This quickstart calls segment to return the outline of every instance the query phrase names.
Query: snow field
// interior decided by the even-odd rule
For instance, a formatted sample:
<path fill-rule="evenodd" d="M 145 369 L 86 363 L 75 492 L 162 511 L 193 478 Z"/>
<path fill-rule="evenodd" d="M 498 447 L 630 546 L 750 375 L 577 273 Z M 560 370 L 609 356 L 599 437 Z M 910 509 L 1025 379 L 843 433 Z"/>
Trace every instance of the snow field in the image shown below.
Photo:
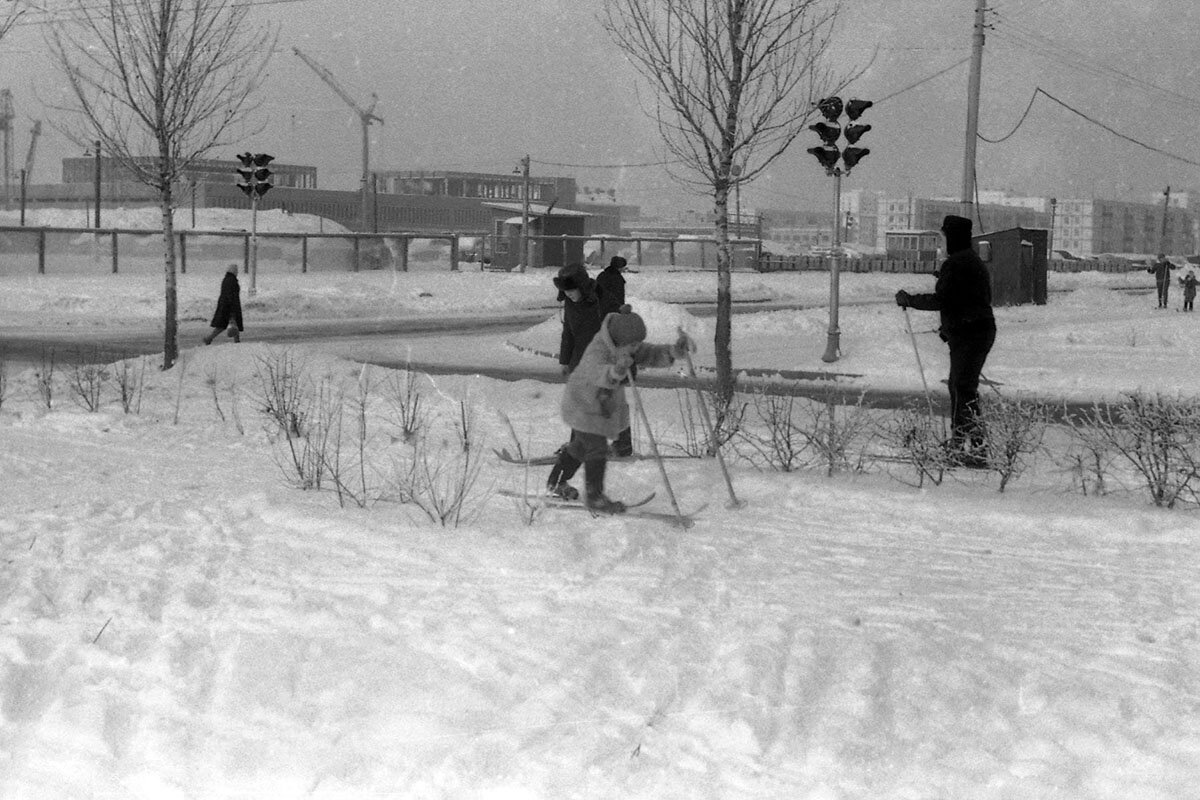
<path fill-rule="evenodd" d="M 768 473 L 731 461 L 742 510 L 730 510 L 718 466 L 708 461 L 667 461 L 667 472 L 685 510 L 707 503 L 694 528 L 544 509 L 532 515 L 493 489 L 539 489 L 547 471 L 498 464 L 487 448 L 513 445 L 508 424 L 531 454 L 560 444 L 557 386 L 467 376 L 422 378 L 422 395 L 448 448 L 460 400 L 475 410 L 484 461 L 466 525 L 442 529 L 410 505 L 339 506 L 334 493 L 292 489 L 255 398 L 255 368 L 278 349 L 254 341 L 255 326 L 304 314 L 314 319 L 432 315 L 553 306 L 547 274 L 323 274 L 269 277 L 249 311 L 243 345 L 184 346 L 185 366 L 164 374 L 148 358 L 142 412 L 126 416 L 111 395 L 99 413 L 84 413 L 61 386 L 52 411 L 40 404 L 33 367 L 12 365 L 0 423 L 0 799 L 17 799 L 488 798 L 691 798 L 1167 800 L 1191 795 L 1200 775 L 1200 635 L 1195 510 L 1156 510 L 1138 489 L 1082 497 L 1051 464 L 997 494 L 994 479 L 966 474 L 917 490 L 893 469 L 868 474 Z M 986 371 L 1008 396 L 1111 396 L 1133 389 L 1200 396 L 1200 378 L 1187 366 L 1200 326 L 1188 315 L 1154 312 L 1141 275 L 1053 275 L 1050 305 L 997 310 L 1001 334 Z M 158 325 L 161 284 L 139 276 L 63 277 L 0 278 L 0 312 L 6 324 L 54 330 Z M 920 389 L 910 340 L 890 294 L 933 284 L 921 276 L 843 275 L 843 358 L 832 367 L 864 386 Z M 737 275 L 734 295 L 812 305 L 813 309 L 734 318 L 738 368 L 821 369 L 828 275 Z M 660 342 L 682 325 L 699 339 L 698 365 L 711 364 L 711 320 L 682 313 L 678 300 L 710 297 L 714 276 L 648 271 L 629 275 L 631 298 Z M 555 318 L 501 342 L 460 341 L 431 349 L 440 357 L 524 364 L 557 347 Z M 356 383 L 364 373 L 351 354 L 327 344 L 291 349 L 313 378 Z M 652 508 L 669 509 L 653 462 L 610 466 L 614 496 L 660 489 Z M 683 439 L 676 392 L 641 389 L 660 443 Z M 220 275 L 199 273 L 181 280 L 181 306 L 194 323 L 206 323 Z M 936 392 L 946 366 L 933 315 L 912 315 L 925 370 Z M 381 475 L 408 451 L 381 429 L 375 444 Z M 422 342 L 394 341 L 387 348 L 421 350 Z M 372 385 L 383 387 L 387 371 L 371 367 Z M 388 404 L 376 398 L 370 412 L 385 419 Z"/>
<path fill-rule="evenodd" d="M 0 771 L 12 797 L 416 797 L 868 798 L 1184 797 L 1200 772 L 1196 715 L 1200 630 L 1195 621 L 1194 514 L 1158 512 L 1141 502 L 956 483 L 916 491 L 882 475 L 773 474 L 734 469 L 743 511 L 724 509 L 725 487 L 712 462 L 669 462 L 668 470 L 685 507 L 709 502 L 695 527 L 684 533 L 656 522 L 543 511 L 527 526 L 514 500 L 484 492 L 478 517 L 462 528 L 438 528 L 405 505 L 339 509 L 333 494 L 288 488 L 252 400 L 251 375 L 265 345 L 194 349 L 183 377 L 150 371 L 142 415 L 39 409 L 28 385 L 0 413 L 7 516 L 0 531 Z M 464 397 L 497 411 L 479 417 L 490 442 L 508 438 L 500 413 L 539 450 L 555 440 L 553 387 L 466 377 L 432 379 L 422 390 L 444 421 Z M 614 492 L 622 496 L 657 482 L 656 467 L 644 462 L 612 467 Z M 227 400 L 237 384 L 244 434 L 217 417 L 211 397 L 213 379 Z M 521 489 L 525 470 L 488 461 L 480 487 Z M 304 361 L 314 376 L 357 378 L 357 366 L 312 352 Z M 674 393 L 643 389 L 655 421 L 672 418 Z"/>

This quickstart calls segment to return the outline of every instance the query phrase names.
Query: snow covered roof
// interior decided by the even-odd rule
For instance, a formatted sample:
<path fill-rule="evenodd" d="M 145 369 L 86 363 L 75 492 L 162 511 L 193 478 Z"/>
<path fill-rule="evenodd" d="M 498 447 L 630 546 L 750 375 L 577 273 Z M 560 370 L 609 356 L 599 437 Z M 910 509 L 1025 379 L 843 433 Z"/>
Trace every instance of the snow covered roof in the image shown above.
<path fill-rule="evenodd" d="M 550 209 L 550 206 L 544 203 L 531 203 L 529 205 L 529 215 L 534 216 L 571 217 L 589 217 L 593 214 L 572 209 L 558 208 Z M 493 202 L 484 202 L 483 206 L 499 210 L 514 212 L 520 214 L 524 211 L 523 203 Z"/>

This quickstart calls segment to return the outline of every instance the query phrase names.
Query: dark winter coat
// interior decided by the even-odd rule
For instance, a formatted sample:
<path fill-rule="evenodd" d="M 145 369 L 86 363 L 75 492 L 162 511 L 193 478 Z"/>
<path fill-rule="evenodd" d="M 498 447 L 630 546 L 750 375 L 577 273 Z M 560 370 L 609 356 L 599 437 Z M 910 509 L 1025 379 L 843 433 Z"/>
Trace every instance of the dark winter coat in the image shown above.
<path fill-rule="evenodd" d="M 599 296 L 601 317 L 619 310 L 621 306 L 625 304 L 625 289 L 626 281 L 621 271 L 627 263 L 624 258 L 614 257 L 607 268 L 601 271 L 595 279 Z"/>
<path fill-rule="evenodd" d="M 617 314 L 610 314 L 604 318 L 600 330 L 593 338 L 576 369 L 568 377 L 561 405 L 562 419 L 572 430 L 599 435 L 612 439 L 630 426 L 629 408 L 623 385 L 632 366 L 667 367 L 674 362 L 674 348 L 669 345 L 655 345 L 642 342 L 621 346 L 615 345 L 607 324 Z"/>
<path fill-rule="evenodd" d="M 236 325 L 238 331 L 244 331 L 240 295 L 240 285 L 236 275 L 232 272 L 225 272 L 215 313 L 210 324 L 214 328 L 227 328 L 232 320 Z"/>
<path fill-rule="evenodd" d="M 957 334 L 971 335 L 977 329 L 994 328 L 990 277 L 986 267 L 972 248 L 968 247 L 950 254 L 940 267 L 934 293 L 930 294 L 915 294 L 909 296 L 908 305 L 919 310 L 935 310 L 940 312 L 940 332 L 944 341 Z"/>
<path fill-rule="evenodd" d="M 1170 270 L 1176 266 L 1166 259 L 1163 259 L 1156 262 L 1147 269 L 1147 272 L 1154 275 L 1156 284 L 1160 285 L 1170 280 Z"/>
<path fill-rule="evenodd" d="M 573 370 L 579 363 L 588 345 L 600 327 L 602 317 L 595 283 L 581 265 L 573 265 L 562 269 L 554 281 L 559 290 L 558 298 L 563 304 L 563 321 L 558 358 L 559 364 Z M 572 301 L 564 292 L 572 289 L 577 289 L 582 293 L 579 302 Z"/>

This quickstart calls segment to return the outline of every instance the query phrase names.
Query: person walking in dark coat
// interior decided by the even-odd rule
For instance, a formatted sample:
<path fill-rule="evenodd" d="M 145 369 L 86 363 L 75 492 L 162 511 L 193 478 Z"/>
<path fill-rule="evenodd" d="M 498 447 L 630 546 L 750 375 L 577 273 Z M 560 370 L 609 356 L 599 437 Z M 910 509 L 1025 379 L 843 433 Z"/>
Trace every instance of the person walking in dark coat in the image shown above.
<path fill-rule="evenodd" d="M 578 363 L 591 340 L 599 329 L 601 321 L 600 304 L 595 281 L 590 277 L 582 264 L 575 263 L 561 268 L 552 282 L 558 290 L 558 301 L 563 303 L 563 321 L 558 360 L 564 375 L 569 374 Z"/>
<path fill-rule="evenodd" d="M 607 268 L 601 271 L 596 280 L 600 304 L 600 314 L 603 319 L 607 314 L 621 311 L 625 304 L 625 288 L 626 282 L 623 273 L 627 266 L 627 260 L 620 255 L 612 257 Z M 620 457 L 627 457 L 633 454 L 631 427 L 625 427 L 613 443 L 613 455 Z M 633 368 L 633 375 L 636 380 L 636 364 Z"/>
<path fill-rule="evenodd" d="M 613 256 L 607 268 L 601 271 L 596 278 L 596 282 L 599 296 L 601 317 L 619 310 L 625 303 L 625 286 L 626 282 L 623 273 L 627 266 L 627 260 L 620 256 Z"/>
<path fill-rule="evenodd" d="M 1153 274 L 1155 278 L 1159 309 L 1168 309 L 1168 298 L 1171 278 L 1170 271 L 1175 265 L 1165 258 L 1165 254 L 1159 253 L 1156 262 L 1147 268 L 1147 272 Z"/>
<path fill-rule="evenodd" d="M 203 338 L 205 344 L 209 345 L 221 332 L 226 330 L 235 343 L 240 342 L 240 333 L 244 330 L 240 294 L 240 285 L 237 277 L 238 267 L 236 263 L 231 263 L 228 267 L 222 282 L 216 310 L 210 324 L 213 330 Z"/>
<path fill-rule="evenodd" d="M 595 282 L 582 264 L 574 263 L 561 268 L 552 281 L 558 290 L 558 301 L 563 303 L 563 320 L 558 359 L 563 375 L 569 376 L 578 365 L 591 341 L 599 330 L 601 324 L 600 303 Z M 547 487 L 551 494 L 572 500 L 579 498 L 579 492 L 568 483 L 582 464 L 578 461 L 559 458 L 548 478 Z M 560 448 L 560 454 L 568 447 L 569 443 Z"/>
<path fill-rule="evenodd" d="M 972 222 L 966 218 L 948 214 L 944 219 L 942 229 L 946 242 L 947 257 L 940 266 L 934 292 L 930 294 L 911 294 L 903 290 L 897 291 L 895 299 L 900 307 L 940 311 L 939 335 L 949 346 L 950 365 L 948 385 L 951 403 L 951 457 L 960 465 L 972 467 L 986 466 L 984 433 L 980 421 L 978 388 L 983 366 L 995 340 L 996 328 L 993 312 L 990 276 L 985 265 L 972 248 L 971 240 Z"/>

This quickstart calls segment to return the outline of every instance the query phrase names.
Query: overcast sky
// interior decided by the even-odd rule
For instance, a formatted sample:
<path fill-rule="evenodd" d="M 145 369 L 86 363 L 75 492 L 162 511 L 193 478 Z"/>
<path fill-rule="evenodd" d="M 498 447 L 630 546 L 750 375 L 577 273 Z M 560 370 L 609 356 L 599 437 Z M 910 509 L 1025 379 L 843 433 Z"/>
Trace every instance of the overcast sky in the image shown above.
<path fill-rule="evenodd" d="M 385 122 L 372 128 L 372 165 L 379 168 L 511 171 L 527 152 L 536 175 L 574 175 L 582 186 L 614 187 L 624 202 L 707 209 L 711 201 L 684 194 L 654 163 L 664 158 L 654 124 L 645 117 L 646 85 L 611 42 L 596 18 L 601 0 L 277 0 L 254 6 L 255 18 L 279 26 L 279 39 L 261 109 L 264 132 L 217 155 L 228 158 L 243 150 L 272 152 L 281 161 L 316 165 L 322 187 L 356 189 L 361 166 L 359 118 L 290 49 L 298 46 L 334 73 L 347 91 L 366 105 L 378 93 L 376 112 Z M 1015 128 L 1038 87 L 1104 125 L 1153 147 L 1200 163 L 1200 4 L 1192 0 L 994 0 L 984 57 L 980 133 L 998 139 Z M 957 197 L 961 182 L 973 0 L 845 0 L 833 53 L 841 65 L 871 65 L 846 95 L 880 101 L 864 118 L 874 128 L 861 142 L 872 150 L 844 187 Z M 1000 144 L 979 143 L 978 185 L 1060 197 L 1160 195 L 1164 187 L 1200 189 L 1200 167 L 1138 147 L 1040 95 L 1015 134 Z M 14 170 L 22 165 L 33 118 L 49 119 L 39 99 L 52 97 L 59 83 L 48 63 L 39 23 L 20 26 L 0 47 L 0 66 L 15 97 Z M 830 181 L 805 149 L 817 141 L 801 138 L 770 172 L 742 191 L 743 206 L 824 208 L 831 195 Z M 60 157 L 79 152 L 49 127 L 40 144 L 35 182 L 58 180 Z"/>

